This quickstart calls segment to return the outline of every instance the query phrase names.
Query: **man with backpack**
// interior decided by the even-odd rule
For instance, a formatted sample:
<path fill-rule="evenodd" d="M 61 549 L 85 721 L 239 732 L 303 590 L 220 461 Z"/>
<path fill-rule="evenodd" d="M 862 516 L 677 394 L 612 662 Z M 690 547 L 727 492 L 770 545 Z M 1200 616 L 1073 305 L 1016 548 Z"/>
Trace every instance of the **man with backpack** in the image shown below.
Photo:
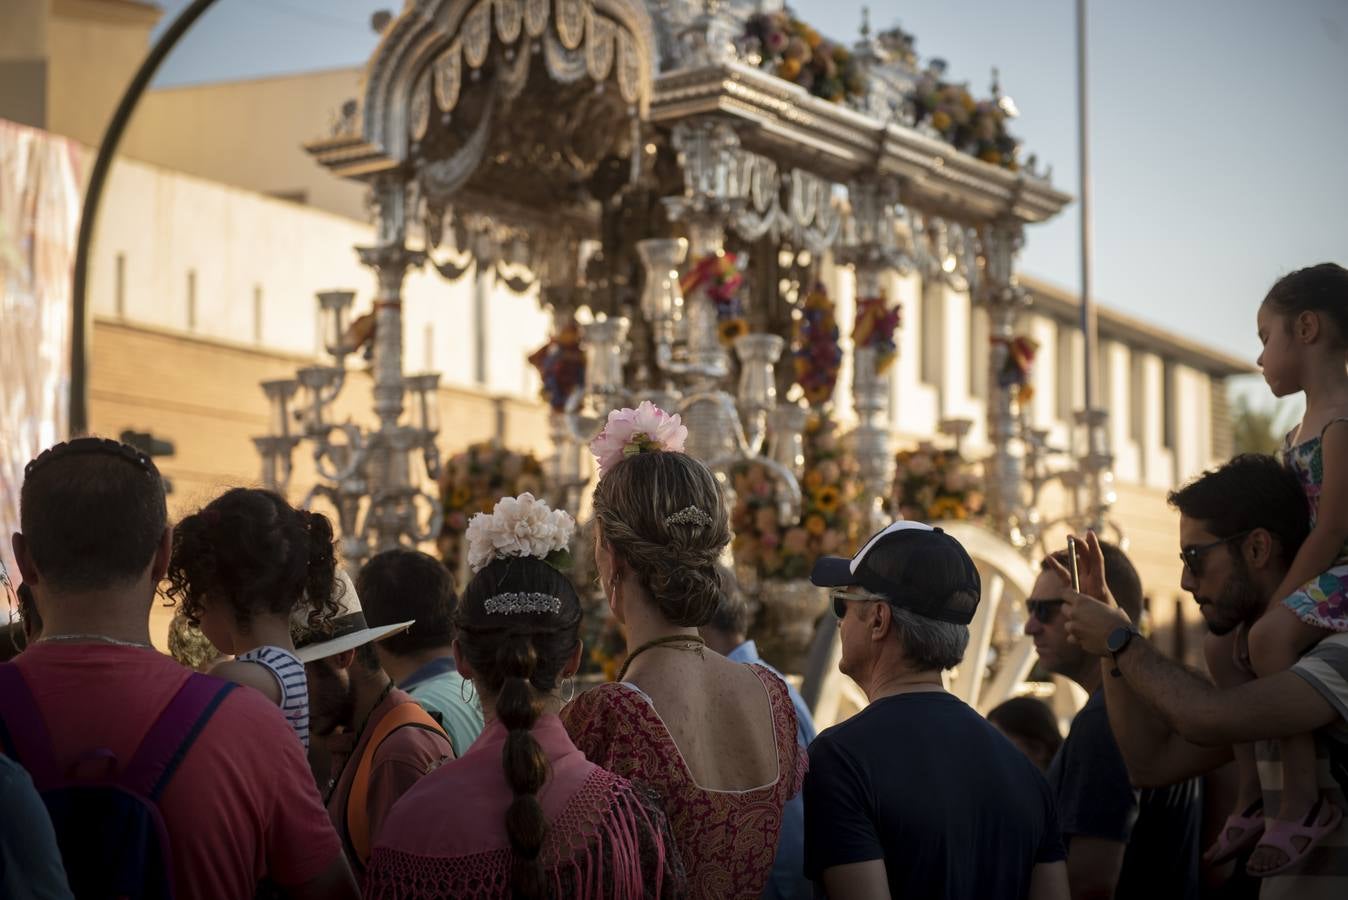
<path fill-rule="evenodd" d="M 276 706 L 260 693 L 188 671 L 150 646 L 147 621 L 158 583 L 166 572 L 171 544 L 162 479 L 147 455 L 114 441 L 84 438 L 51 448 L 28 465 L 21 493 L 21 532 L 13 537 L 14 556 L 44 620 L 42 637 L 12 662 L 0 665 L 0 751 L 26 768 L 50 813 L 72 891 L 76 897 L 248 898 L 264 878 L 295 898 L 355 898 L 357 888 L 309 774 L 302 748 Z"/>
<path fill-rule="evenodd" d="M 373 643 L 405 631 L 415 623 L 406 621 L 370 626 L 365 617 L 358 591 L 348 584 L 336 599 L 342 608 L 327 631 L 302 633 L 296 640 L 296 656 L 304 662 L 310 701 L 311 755 L 328 810 L 353 870 L 362 878 L 382 825 L 397 800 L 420 779 L 456 754 L 443 727 L 408 693 L 399 689 L 381 666 Z"/>

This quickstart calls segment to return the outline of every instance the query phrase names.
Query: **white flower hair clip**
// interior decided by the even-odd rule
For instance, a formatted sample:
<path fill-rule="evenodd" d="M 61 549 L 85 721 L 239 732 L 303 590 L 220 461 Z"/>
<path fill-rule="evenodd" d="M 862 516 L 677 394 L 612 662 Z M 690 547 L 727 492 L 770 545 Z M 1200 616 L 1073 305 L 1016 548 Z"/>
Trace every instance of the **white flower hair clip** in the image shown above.
<path fill-rule="evenodd" d="M 514 557 L 535 557 L 562 569 L 569 560 L 568 547 L 575 528 L 575 520 L 565 511 L 551 509 L 547 503 L 529 493 L 524 493 L 517 497 L 506 497 L 497 502 L 491 514 L 479 513 L 469 521 L 466 532 L 469 567 L 473 573 L 479 572 L 495 559 Z"/>
<path fill-rule="evenodd" d="M 610 412 L 604 430 L 590 442 L 590 449 L 596 458 L 600 476 L 626 457 L 648 452 L 683 452 L 689 429 L 683 425 L 679 415 L 667 413 L 649 401 L 642 401 L 636 409 L 626 408 Z"/>

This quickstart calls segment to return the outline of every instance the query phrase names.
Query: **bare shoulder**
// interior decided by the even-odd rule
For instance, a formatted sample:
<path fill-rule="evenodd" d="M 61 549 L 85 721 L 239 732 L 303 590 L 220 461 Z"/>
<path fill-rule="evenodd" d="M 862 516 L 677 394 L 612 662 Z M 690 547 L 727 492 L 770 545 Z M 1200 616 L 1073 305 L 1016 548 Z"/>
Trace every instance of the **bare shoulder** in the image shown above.
<path fill-rule="evenodd" d="M 283 701 L 280 686 L 275 675 L 263 665 L 251 661 L 231 660 L 216 665 L 210 672 L 212 676 L 233 682 L 257 690 L 279 707 Z"/>

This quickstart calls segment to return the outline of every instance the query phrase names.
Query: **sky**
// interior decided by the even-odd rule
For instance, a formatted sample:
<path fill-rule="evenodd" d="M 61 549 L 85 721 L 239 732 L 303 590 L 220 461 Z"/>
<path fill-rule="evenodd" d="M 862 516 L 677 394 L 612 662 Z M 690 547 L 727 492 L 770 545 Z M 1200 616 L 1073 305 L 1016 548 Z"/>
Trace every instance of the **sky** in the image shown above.
<path fill-rule="evenodd" d="M 1251 361 L 1258 355 L 1254 313 L 1267 288 L 1283 273 L 1327 259 L 1348 265 L 1348 0 L 1097 0 L 1089 5 L 1089 132 L 1094 240 L 1091 293 L 1099 302 Z M 1075 0 L 907 0 L 870 3 L 875 28 L 898 24 L 915 36 L 919 56 L 945 58 L 951 76 L 986 94 L 993 65 L 1022 113 L 1012 126 L 1027 152 L 1052 166 L 1055 187 L 1078 194 Z M 360 64 L 377 44 L 368 21 L 375 10 L 399 8 L 398 0 L 218 0 L 165 62 L 153 84 L 165 86 Z M 1023 271 L 1076 291 L 1080 285 L 1079 215 L 1075 203 L 1053 221 L 1028 228 Z M 862 0 L 796 0 L 796 14 L 833 39 L 853 41 L 861 21 Z M 1237 389 L 1257 406 L 1272 406 L 1272 398 L 1257 375 Z M 161 31 L 189 0 L 160 0 L 166 12 Z"/>

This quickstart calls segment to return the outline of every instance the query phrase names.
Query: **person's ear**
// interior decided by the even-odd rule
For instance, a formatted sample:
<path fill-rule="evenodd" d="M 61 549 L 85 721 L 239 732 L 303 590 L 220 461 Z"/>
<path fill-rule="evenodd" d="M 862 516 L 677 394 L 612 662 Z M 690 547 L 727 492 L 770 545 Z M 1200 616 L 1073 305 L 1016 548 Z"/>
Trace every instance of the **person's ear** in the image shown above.
<path fill-rule="evenodd" d="M 1274 540 L 1270 532 L 1262 528 L 1255 528 L 1246 538 L 1242 545 L 1241 552 L 1247 567 L 1253 570 L 1260 570 L 1269 564 L 1273 557 L 1274 551 Z"/>
<path fill-rule="evenodd" d="M 151 583 L 157 585 L 165 578 L 171 557 L 173 530 L 171 526 L 166 527 L 160 538 L 151 566 Z"/>
<path fill-rule="evenodd" d="M 1297 316 L 1296 325 L 1296 336 L 1302 343 L 1307 344 L 1313 343 L 1320 335 L 1321 329 L 1320 317 L 1316 311 L 1307 310 L 1302 312 Z"/>
<path fill-rule="evenodd" d="M 457 638 L 452 641 L 451 649 L 457 673 L 465 679 L 471 680 L 474 676 L 474 672 L 469 664 Z"/>
<path fill-rule="evenodd" d="M 344 651 L 329 658 L 336 669 L 343 670 L 347 670 L 351 668 L 354 662 L 356 654 L 356 649 L 352 648 Z"/>
<path fill-rule="evenodd" d="M 893 611 L 887 602 L 880 601 L 864 604 L 867 608 L 868 624 L 873 642 L 887 639 L 893 628 Z"/>
<path fill-rule="evenodd" d="M 25 538 L 22 533 L 16 532 L 12 535 L 11 542 L 12 553 L 23 583 L 34 585 L 39 583 L 39 574 L 28 547 Z"/>
<path fill-rule="evenodd" d="M 584 649 L 584 641 L 578 640 L 575 648 L 563 667 L 562 674 L 564 678 L 574 677 L 580 668 L 583 657 Z"/>

